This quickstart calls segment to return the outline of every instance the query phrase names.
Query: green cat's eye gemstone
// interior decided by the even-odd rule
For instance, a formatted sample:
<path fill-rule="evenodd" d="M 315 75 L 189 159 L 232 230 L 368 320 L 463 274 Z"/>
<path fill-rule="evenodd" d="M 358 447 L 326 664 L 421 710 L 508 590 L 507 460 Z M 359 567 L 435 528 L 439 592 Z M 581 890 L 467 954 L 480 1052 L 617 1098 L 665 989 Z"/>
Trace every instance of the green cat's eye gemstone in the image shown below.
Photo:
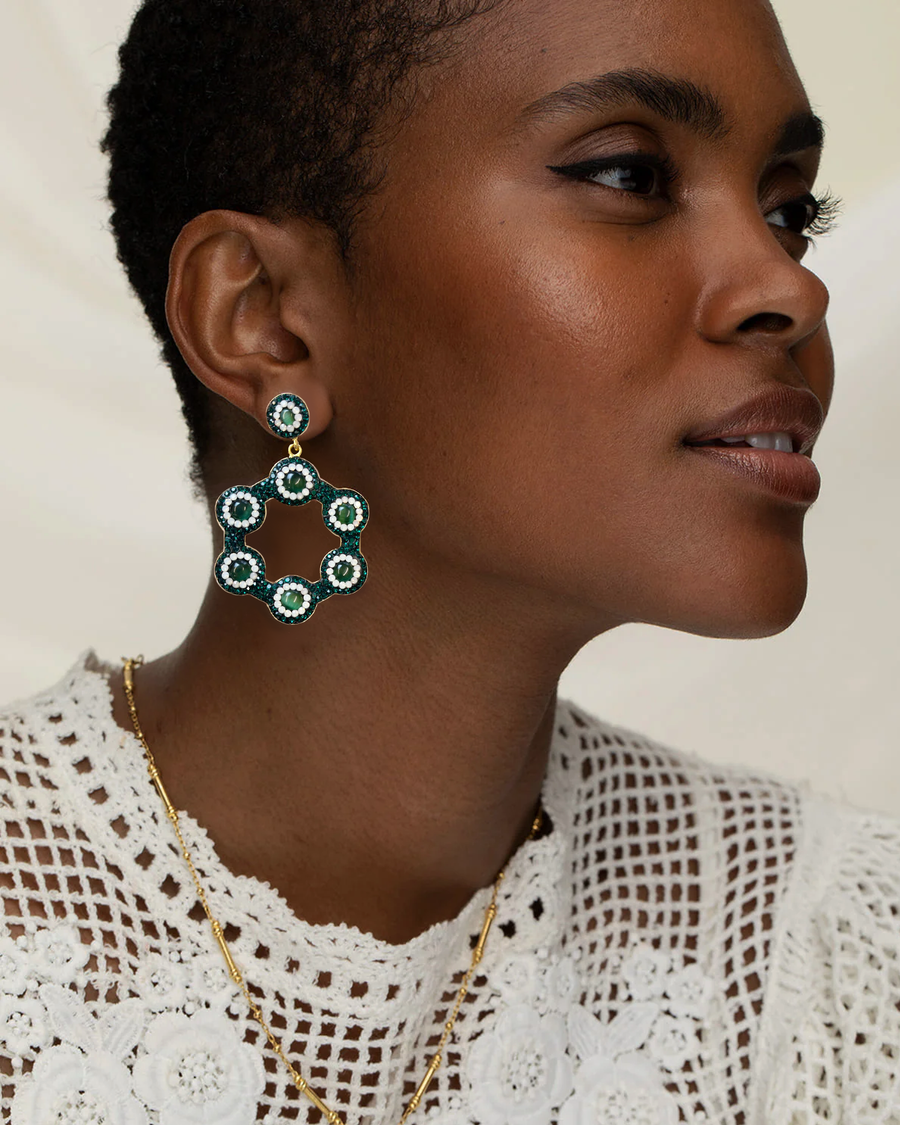
<path fill-rule="evenodd" d="M 249 520 L 252 516 L 253 510 L 252 504 L 249 500 L 241 498 L 236 501 L 231 505 L 230 512 L 233 519 L 237 521 Z"/>
<path fill-rule="evenodd" d="M 347 562 L 339 562 L 334 566 L 333 571 L 336 579 L 341 582 L 350 580 L 354 573 L 353 567 Z"/>
<path fill-rule="evenodd" d="M 283 408 L 280 415 L 280 420 L 283 426 L 293 426 L 295 419 L 294 413 L 291 409 Z"/>
<path fill-rule="evenodd" d="M 294 493 L 300 493 L 303 489 L 307 487 L 307 480 L 304 474 L 293 470 L 286 473 L 283 479 L 284 488 L 289 492 Z"/>
<path fill-rule="evenodd" d="M 288 590 L 281 593 L 281 605 L 286 609 L 290 611 L 302 610 L 304 602 L 304 595 L 302 591 L 298 590 Z"/>
<path fill-rule="evenodd" d="M 233 563 L 230 569 L 230 576 L 233 581 L 238 582 L 247 581 L 252 576 L 252 567 L 249 561 L 240 559 Z"/>
<path fill-rule="evenodd" d="M 336 511 L 336 518 L 338 523 L 347 524 L 352 523 L 356 516 L 356 508 L 348 504 L 341 504 Z"/>

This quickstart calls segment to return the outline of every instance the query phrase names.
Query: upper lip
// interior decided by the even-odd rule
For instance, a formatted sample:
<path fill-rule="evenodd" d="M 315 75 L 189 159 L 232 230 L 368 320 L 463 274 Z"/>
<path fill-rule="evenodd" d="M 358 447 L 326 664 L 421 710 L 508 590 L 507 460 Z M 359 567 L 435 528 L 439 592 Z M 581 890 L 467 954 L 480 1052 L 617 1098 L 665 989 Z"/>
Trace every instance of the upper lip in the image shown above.
<path fill-rule="evenodd" d="M 683 438 L 684 443 L 714 439 L 718 437 L 734 437 L 757 433 L 786 432 L 792 437 L 794 452 L 808 453 L 824 425 L 824 413 L 820 400 L 811 390 L 792 387 L 780 382 L 712 421 L 702 423 Z"/>

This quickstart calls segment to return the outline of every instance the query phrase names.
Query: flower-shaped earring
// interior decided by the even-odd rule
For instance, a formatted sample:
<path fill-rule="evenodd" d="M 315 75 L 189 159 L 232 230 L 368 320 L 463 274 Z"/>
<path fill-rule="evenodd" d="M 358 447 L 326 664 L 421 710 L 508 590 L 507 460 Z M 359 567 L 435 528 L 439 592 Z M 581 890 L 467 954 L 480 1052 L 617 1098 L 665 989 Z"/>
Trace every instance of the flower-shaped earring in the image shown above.
<path fill-rule="evenodd" d="M 267 409 L 267 425 L 276 436 L 291 440 L 287 456 L 274 464 L 266 478 L 250 486 L 236 485 L 225 490 L 216 501 L 216 518 L 224 533 L 224 547 L 213 568 L 217 582 L 223 590 L 236 595 L 251 595 L 266 603 L 276 620 L 290 625 L 309 619 L 319 602 L 336 593 L 349 594 L 359 589 L 367 578 L 367 563 L 359 548 L 359 537 L 368 520 L 369 508 L 364 496 L 354 490 L 338 489 L 320 478 L 312 463 L 302 458 L 299 438 L 309 424 L 310 416 L 303 398 L 288 392 L 273 398 Z M 315 582 L 291 575 L 272 583 L 266 580 L 263 554 L 246 544 L 246 536 L 261 527 L 265 519 L 265 504 L 271 499 L 294 507 L 315 500 L 322 505 L 325 526 L 341 537 L 341 546 L 327 553 L 321 562 L 321 578 Z"/>

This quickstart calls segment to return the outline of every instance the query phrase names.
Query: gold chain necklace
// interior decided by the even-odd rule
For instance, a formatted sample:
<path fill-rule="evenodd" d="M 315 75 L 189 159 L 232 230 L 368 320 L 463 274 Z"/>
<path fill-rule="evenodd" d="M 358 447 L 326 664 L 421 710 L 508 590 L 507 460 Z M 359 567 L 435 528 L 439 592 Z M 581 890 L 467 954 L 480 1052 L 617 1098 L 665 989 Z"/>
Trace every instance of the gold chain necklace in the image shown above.
<path fill-rule="evenodd" d="M 156 764 L 139 722 L 134 697 L 133 669 L 143 664 L 143 656 L 124 658 L 124 688 L 135 733 L 143 748 L 150 777 L 162 800 L 179 842 L 182 854 L 189 867 L 196 890 L 226 963 L 231 979 L 240 987 L 253 1015 L 263 1029 L 270 1045 L 289 1070 L 296 1086 L 323 1114 L 330 1125 L 345 1125 L 338 1112 L 329 1108 L 286 1057 L 279 1042 L 270 1029 L 258 1005 L 252 997 L 241 973 L 234 961 L 226 942 L 221 924 L 212 913 L 180 828 L 178 815 L 164 787 Z M 407 1119 L 418 1107 L 442 1061 L 444 1047 L 452 1032 L 474 971 L 482 959 L 487 936 L 497 912 L 497 896 L 506 872 L 503 868 L 494 882 L 492 896 L 486 911 L 481 932 L 473 951 L 471 963 L 463 977 L 449 1020 L 445 1023 L 443 1032 L 423 1078 L 403 1113 L 399 1125 L 404 1125 Z M 528 839 L 534 839 L 542 823 L 542 809 L 539 805 Z"/>

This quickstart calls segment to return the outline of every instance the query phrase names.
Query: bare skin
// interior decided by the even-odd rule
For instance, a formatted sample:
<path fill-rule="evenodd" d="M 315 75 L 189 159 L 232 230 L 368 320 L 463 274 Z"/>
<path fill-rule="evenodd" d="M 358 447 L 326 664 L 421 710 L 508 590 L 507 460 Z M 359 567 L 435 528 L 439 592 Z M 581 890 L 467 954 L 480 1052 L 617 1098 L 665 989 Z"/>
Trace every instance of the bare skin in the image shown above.
<path fill-rule="evenodd" d="M 801 261 L 806 245 L 783 206 L 812 189 L 820 152 L 815 146 L 773 159 L 773 143 L 784 121 L 810 107 L 772 12 L 760 0 L 522 0 L 470 24 L 461 57 L 427 76 L 417 107 L 388 144 L 388 178 L 361 222 L 353 278 L 346 277 L 329 237 L 300 217 L 278 225 L 230 211 L 207 212 L 187 224 L 172 253 L 168 307 L 171 329 L 197 377 L 224 399 L 223 420 L 234 434 L 209 466 L 210 502 L 224 487 L 261 479 L 286 448 L 264 431 L 266 403 L 279 391 L 301 394 L 312 413 L 302 452 L 333 485 L 360 490 L 372 511 L 361 541 L 370 576 L 360 592 L 328 600 L 297 628 L 280 625 L 255 599 L 231 597 L 212 582 L 194 627 L 180 648 L 137 672 L 138 701 L 145 729 L 174 802 L 204 824 L 229 868 L 267 880 L 310 922 L 344 921 L 395 943 L 457 913 L 475 890 L 489 883 L 528 830 L 546 766 L 559 675 L 586 641 L 627 622 L 646 622 L 705 636 L 755 639 L 785 630 L 803 608 L 807 578 L 802 536 L 806 509 L 709 466 L 681 444 L 687 431 L 777 382 L 811 388 L 827 411 L 834 383 L 825 286 Z M 514 128 L 517 113 L 550 90 L 622 68 L 641 68 L 701 85 L 721 103 L 731 131 L 702 135 L 635 102 L 567 113 Z M 317 580 L 320 560 L 339 541 L 322 527 L 320 506 L 288 511 L 270 503 L 266 526 L 251 540 L 266 556 L 269 578 L 292 572 Z M 613 174 L 578 181 L 547 168 L 634 150 L 669 157 L 681 174 L 669 189 L 647 172 L 637 192 Z M 116 717 L 129 725 L 119 684 Z"/>

